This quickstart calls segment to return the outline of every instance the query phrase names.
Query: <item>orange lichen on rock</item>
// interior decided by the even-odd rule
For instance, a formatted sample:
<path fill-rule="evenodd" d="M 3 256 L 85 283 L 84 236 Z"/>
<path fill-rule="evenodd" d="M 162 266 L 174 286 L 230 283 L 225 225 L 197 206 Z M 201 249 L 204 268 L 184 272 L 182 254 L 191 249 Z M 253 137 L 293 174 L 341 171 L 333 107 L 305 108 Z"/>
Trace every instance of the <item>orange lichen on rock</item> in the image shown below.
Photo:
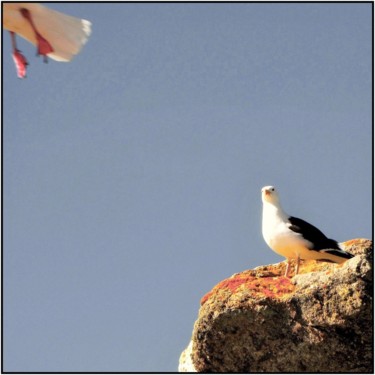
<path fill-rule="evenodd" d="M 295 287 L 290 278 L 284 277 L 286 262 L 281 263 L 258 267 L 255 269 L 236 274 L 220 282 L 209 292 L 202 297 L 200 302 L 202 306 L 210 297 L 222 295 L 219 297 L 224 299 L 224 291 L 231 293 L 236 293 L 240 287 L 245 290 L 249 291 L 250 296 L 257 297 L 282 298 L 294 291 Z M 316 261 L 301 261 L 300 274 L 312 272 L 326 271 L 330 273 L 335 265 Z M 295 260 L 291 260 L 291 273 L 294 272 L 294 268 L 296 264 Z"/>
<path fill-rule="evenodd" d="M 266 277 L 258 279 L 253 288 L 252 289 L 252 285 L 249 285 L 250 289 L 251 290 L 259 295 L 262 294 L 266 297 L 273 298 L 277 298 L 279 299 L 288 295 L 292 292 L 295 288 L 294 284 L 292 284 L 289 278 L 283 277 Z"/>
<path fill-rule="evenodd" d="M 202 306 L 211 296 L 219 294 L 222 290 L 228 290 L 232 293 L 234 293 L 241 287 L 245 290 L 247 290 L 251 296 L 258 297 L 281 298 L 287 294 L 291 293 L 295 287 L 290 280 L 291 279 L 282 276 L 276 277 L 258 277 L 253 274 L 248 275 L 243 273 L 241 274 L 237 274 L 217 284 L 212 290 L 202 297 L 201 302 L 200 300 Z"/>
<path fill-rule="evenodd" d="M 201 299 L 200 304 L 203 305 L 212 295 L 221 290 L 228 289 L 233 293 L 237 291 L 237 290 L 240 286 L 249 282 L 256 278 L 253 276 L 244 276 L 243 274 L 239 275 L 239 274 L 231 277 L 222 281 L 215 286 L 212 290 L 204 295 Z"/>

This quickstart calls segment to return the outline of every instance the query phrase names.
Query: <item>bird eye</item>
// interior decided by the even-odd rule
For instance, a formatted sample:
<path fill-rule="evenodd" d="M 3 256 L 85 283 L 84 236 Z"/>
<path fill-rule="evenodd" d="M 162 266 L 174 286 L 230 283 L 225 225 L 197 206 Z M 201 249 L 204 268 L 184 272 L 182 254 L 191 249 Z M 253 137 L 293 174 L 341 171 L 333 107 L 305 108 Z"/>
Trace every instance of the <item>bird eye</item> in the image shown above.
<path fill-rule="evenodd" d="M 271 191 L 274 191 L 276 189 L 272 188 L 271 187 Z"/>

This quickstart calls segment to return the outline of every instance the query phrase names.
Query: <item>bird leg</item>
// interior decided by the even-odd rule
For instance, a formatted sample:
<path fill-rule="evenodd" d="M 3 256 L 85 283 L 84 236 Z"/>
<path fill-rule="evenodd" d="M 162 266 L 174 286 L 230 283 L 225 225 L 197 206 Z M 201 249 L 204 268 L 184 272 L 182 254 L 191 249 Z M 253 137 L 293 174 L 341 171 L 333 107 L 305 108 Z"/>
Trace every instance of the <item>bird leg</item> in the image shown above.
<path fill-rule="evenodd" d="M 13 51 L 12 55 L 14 62 L 16 66 L 17 74 L 19 78 L 24 78 L 26 77 L 26 73 L 28 62 L 24 55 L 17 48 L 16 41 L 16 37 L 14 32 L 10 31 L 12 47 Z"/>
<path fill-rule="evenodd" d="M 284 276 L 287 277 L 288 277 L 288 276 L 290 269 L 290 260 L 288 259 L 285 261 L 287 262 L 285 274 Z"/>
<path fill-rule="evenodd" d="M 296 275 L 297 275 L 299 271 L 300 260 L 300 256 L 298 254 L 296 267 L 295 274 Z"/>
<path fill-rule="evenodd" d="M 14 52 L 18 51 L 16 43 L 16 39 L 15 34 L 13 31 L 9 31 L 9 32 L 11 36 L 11 41 L 13 52 Z"/>
<path fill-rule="evenodd" d="M 29 10 L 25 8 L 21 8 L 20 10 L 21 14 L 29 23 L 33 30 L 34 31 L 37 42 L 37 55 L 42 55 L 44 59 L 44 62 L 48 62 L 47 55 L 48 54 L 54 51 L 52 47 L 48 41 L 39 33 L 33 21 Z"/>

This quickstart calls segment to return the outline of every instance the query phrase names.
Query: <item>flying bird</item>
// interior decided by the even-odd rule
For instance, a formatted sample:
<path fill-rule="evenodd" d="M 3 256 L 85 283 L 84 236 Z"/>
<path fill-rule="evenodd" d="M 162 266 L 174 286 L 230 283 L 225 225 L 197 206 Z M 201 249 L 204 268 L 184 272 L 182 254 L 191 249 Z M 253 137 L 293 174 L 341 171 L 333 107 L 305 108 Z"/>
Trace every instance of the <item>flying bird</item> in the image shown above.
<path fill-rule="evenodd" d="M 309 260 L 314 260 L 338 263 L 342 263 L 354 256 L 344 251 L 336 241 L 328 238 L 318 229 L 314 226 L 303 220 L 289 215 L 285 213 L 280 204 L 278 193 L 273 186 L 266 186 L 261 189 L 263 205 L 262 222 L 262 233 L 265 241 L 270 248 L 277 253 L 287 258 L 287 265 L 285 275 L 287 277 L 289 273 L 291 259 L 297 259 L 296 273 L 298 275 L 300 259 Z"/>
<path fill-rule="evenodd" d="M 27 3 L 16 2 L 12 3 L 3 3 L 3 28 L 10 32 L 13 52 L 12 55 L 16 66 L 18 77 L 22 78 L 26 77 L 26 70 L 28 61 L 17 47 L 16 42 L 16 34 L 27 40 L 37 46 L 37 55 L 43 56 L 44 61 L 47 62 L 47 56 L 57 61 L 66 62 L 70 61 L 81 49 L 86 42 L 91 32 L 91 23 L 87 20 L 76 18 L 48 8 L 38 3 Z"/>

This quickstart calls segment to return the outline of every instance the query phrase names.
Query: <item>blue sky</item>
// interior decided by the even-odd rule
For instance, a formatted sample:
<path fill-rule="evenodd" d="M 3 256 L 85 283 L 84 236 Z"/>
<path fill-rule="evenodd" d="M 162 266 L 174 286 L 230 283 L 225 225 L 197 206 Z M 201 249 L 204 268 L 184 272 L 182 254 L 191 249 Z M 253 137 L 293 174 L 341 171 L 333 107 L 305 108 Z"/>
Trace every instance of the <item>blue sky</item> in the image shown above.
<path fill-rule="evenodd" d="M 92 21 L 94 31 L 82 52 L 70 63 L 42 62 L 31 45 L 19 39 L 19 46 L 30 62 L 27 80 L 16 78 L 8 33 L 3 34 L 3 200 L 4 371 L 176 371 L 180 354 L 187 345 L 198 313 L 200 298 L 221 280 L 243 270 L 283 260 L 266 246 L 261 234 L 261 187 L 275 184 L 286 212 L 315 224 L 328 236 L 339 241 L 372 236 L 372 24 L 370 3 L 302 4 L 125 4 L 53 3 L 51 8 Z"/>

